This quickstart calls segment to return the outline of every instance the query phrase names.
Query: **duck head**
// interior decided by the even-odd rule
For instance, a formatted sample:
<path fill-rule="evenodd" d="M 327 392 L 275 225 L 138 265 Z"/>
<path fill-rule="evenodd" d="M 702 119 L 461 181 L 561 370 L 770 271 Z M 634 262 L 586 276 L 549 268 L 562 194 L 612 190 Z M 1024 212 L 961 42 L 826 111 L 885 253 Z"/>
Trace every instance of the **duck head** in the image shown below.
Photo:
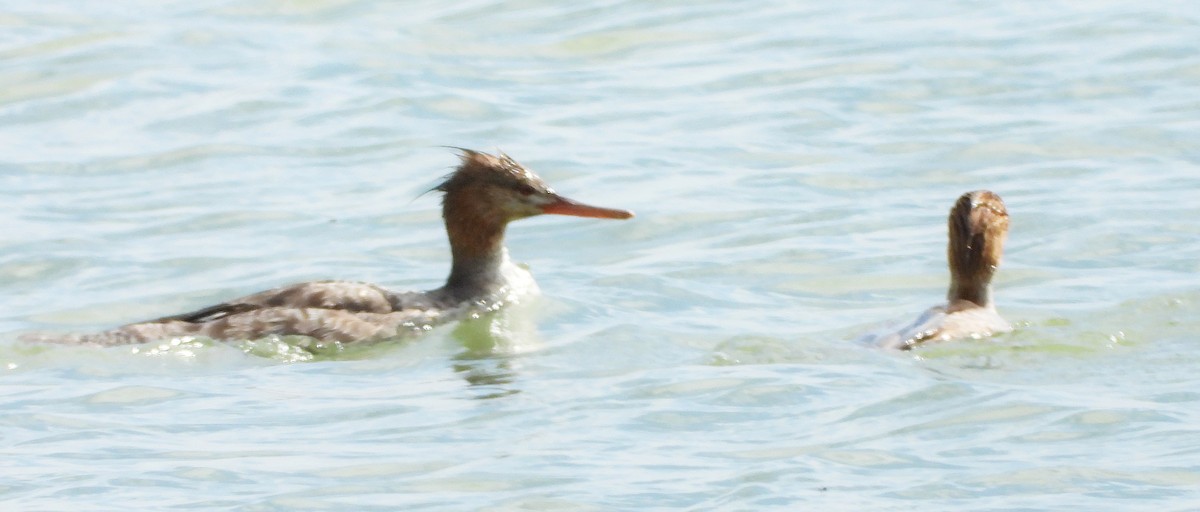
<path fill-rule="evenodd" d="M 1004 203 L 997 194 L 986 190 L 979 190 L 963 194 L 951 210 L 948 220 L 949 233 L 948 260 L 952 279 L 947 298 L 953 308 L 955 302 L 966 301 L 982 307 L 991 307 L 990 283 L 1000 263 L 1010 220 Z"/>
<path fill-rule="evenodd" d="M 634 216 L 631 211 L 586 205 L 559 195 L 534 173 L 503 153 L 498 156 L 460 148 L 461 164 L 435 189 L 443 192 L 443 216 L 451 247 L 453 263 L 446 287 L 456 296 L 467 296 L 497 284 L 497 270 L 507 259 L 503 239 L 507 223 L 517 220 L 544 214 L 552 214 L 611 219 L 627 219 Z"/>
<path fill-rule="evenodd" d="M 633 217 L 633 213 L 626 210 L 604 208 L 583 204 L 557 194 L 544 180 L 522 165 L 503 153 L 497 156 L 462 148 L 461 165 L 440 184 L 436 189 L 445 193 L 443 214 L 448 217 L 468 213 L 473 216 L 486 216 L 490 223 L 501 222 L 505 223 L 542 214 L 554 214 L 596 218 L 625 219 Z"/>

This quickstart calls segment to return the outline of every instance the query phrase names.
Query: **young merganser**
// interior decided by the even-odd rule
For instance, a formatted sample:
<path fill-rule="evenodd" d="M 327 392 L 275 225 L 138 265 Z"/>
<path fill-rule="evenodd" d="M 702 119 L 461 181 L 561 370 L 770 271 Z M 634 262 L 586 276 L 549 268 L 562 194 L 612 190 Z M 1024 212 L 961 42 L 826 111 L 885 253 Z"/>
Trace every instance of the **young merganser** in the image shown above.
<path fill-rule="evenodd" d="M 882 347 L 901 350 L 908 350 L 921 343 L 967 338 L 980 338 L 1013 330 L 1011 325 L 996 312 L 991 293 L 991 280 L 999 265 L 1009 224 L 1008 214 L 1001 198 L 991 191 L 981 190 L 963 194 L 951 210 L 948 221 L 949 228 L 948 261 L 952 280 L 947 295 L 947 303 L 930 309 L 914 322 L 900 331 L 883 337 L 879 343 Z"/>
<path fill-rule="evenodd" d="M 425 330 L 431 326 L 456 319 L 468 313 L 494 310 L 537 288 L 529 273 L 511 261 L 503 242 L 507 223 L 543 213 L 624 220 L 634 216 L 630 211 L 589 206 L 558 195 L 538 176 L 503 153 L 498 156 L 461 148 L 461 165 L 434 189 L 443 192 L 443 215 L 451 249 L 452 267 L 444 287 L 422 292 L 395 292 L 373 284 L 341 281 L 322 281 L 301 283 L 269 290 L 186 313 L 127 325 L 97 334 L 77 336 L 60 340 L 102 345 L 136 343 L 197 335 L 220 340 L 255 339 L 273 335 L 301 335 L 324 341 L 346 342 L 387 339 Z"/>

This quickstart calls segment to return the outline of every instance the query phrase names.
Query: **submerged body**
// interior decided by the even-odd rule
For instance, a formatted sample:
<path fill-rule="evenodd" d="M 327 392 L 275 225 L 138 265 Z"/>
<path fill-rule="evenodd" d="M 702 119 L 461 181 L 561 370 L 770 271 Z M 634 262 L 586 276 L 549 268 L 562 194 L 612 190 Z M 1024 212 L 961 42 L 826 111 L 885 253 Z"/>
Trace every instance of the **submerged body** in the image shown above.
<path fill-rule="evenodd" d="M 545 213 L 601 218 L 625 219 L 632 217 L 632 212 L 588 206 L 558 195 L 536 175 L 505 155 L 496 156 L 463 149 L 461 165 L 436 189 L 443 192 L 443 214 L 452 252 L 452 269 L 444 286 L 430 291 L 396 292 L 374 284 L 343 281 L 323 281 L 294 284 L 242 297 L 187 313 L 126 325 L 106 332 L 42 340 L 108 345 L 146 342 L 184 336 L 201 336 L 221 340 L 255 339 L 270 336 L 306 335 L 321 341 L 346 342 L 388 339 L 416 332 L 474 313 L 494 310 L 538 290 L 531 274 L 511 261 L 502 241 L 508 222 Z"/>
<path fill-rule="evenodd" d="M 110 345 L 136 343 L 186 336 L 198 336 L 221 340 L 256 339 L 271 335 L 288 336 L 305 336 L 328 342 L 348 342 L 390 339 L 422 332 L 436 325 L 460 319 L 471 314 L 497 310 L 522 298 L 537 293 L 538 288 L 531 274 L 505 258 L 502 271 L 505 276 L 495 288 L 465 300 L 459 300 L 443 289 L 420 292 L 395 292 L 374 284 L 343 281 L 322 281 L 301 283 L 269 290 L 191 312 L 128 325 L 109 331 L 80 337 L 79 341 L 92 344 Z"/>
<path fill-rule="evenodd" d="M 881 337 L 878 341 L 879 345 L 884 348 L 900 350 L 909 350 L 921 344 L 962 339 L 978 339 L 1011 331 L 1013 327 L 992 307 L 980 307 L 974 304 L 959 305 L 960 309 L 944 306 L 936 306 L 928 310 L 912 323 L 896 332 Z"/>
<path fill-rule="evenodd" d="M 949 237 L 947 252 L 951 278 L 946 304 L 933 307 L 912 323 L 896 332 L 880 337 L 877 342 L 881 347 L 902 350 L 907 350 L 924 343 L 969 338 L 981 338 L 1013 330 L 1012 326 L 997 313 L 991 293 L 991 282 L 1000 262 L 1009 222 L 1005 205 L 999 196 L 989 191 L 984 190 L 964 193 L 951 210 L 948 221 Z"/>

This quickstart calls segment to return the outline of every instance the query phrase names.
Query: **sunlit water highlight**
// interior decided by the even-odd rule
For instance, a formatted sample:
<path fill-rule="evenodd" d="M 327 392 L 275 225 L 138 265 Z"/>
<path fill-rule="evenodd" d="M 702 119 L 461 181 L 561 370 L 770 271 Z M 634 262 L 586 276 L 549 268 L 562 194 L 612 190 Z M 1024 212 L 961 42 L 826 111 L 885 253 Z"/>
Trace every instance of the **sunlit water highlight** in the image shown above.
<path fill-rule="evenodd" d="M 1200 358 L 1196 353 L 1200 289 L 1200 53 L 1200 11 L 1189 2 L 841 2 L 397 2 L 308 0 L 232 2 L 5 2 L 0 11 L 0 408 L 0 498 L 6 509 L 485 510 L 1187 510 L 1200 508 Z M 194 339 L 108 349 L 18 343 L 18 334 L 34 330 L 93 331 L 303 279 L 362 279 L 405 289 L 436 287 L 447 271 L 447 250 L 431 185 L 455 162 L 446 145 L 506 150 L 572 198 L 637 211 L 627 223 L 542 217 L 510 226 L 509 249 L 536 274 L 544 294 L 496 316 L 435 329 L 420 340 L 344 347 L 281 338 L 228 344 Z M 999 309 L 1018 329 L 1001 337 L 893 355 L 853 343 L 860 334 L 910 320 L 945 294 L 944 216 L 960 192 L 993 189 L 1007 202 L 1013 225 L 996 292 Z"/>

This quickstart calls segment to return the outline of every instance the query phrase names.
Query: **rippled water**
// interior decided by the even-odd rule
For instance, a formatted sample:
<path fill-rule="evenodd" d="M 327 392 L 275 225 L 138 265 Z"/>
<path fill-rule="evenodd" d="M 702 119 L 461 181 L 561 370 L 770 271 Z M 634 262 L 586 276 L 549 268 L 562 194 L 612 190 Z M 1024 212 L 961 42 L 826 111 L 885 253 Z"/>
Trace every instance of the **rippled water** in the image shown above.
<path fill-rule="evenodd" d="M 1190 2 L 562 2 L 257 1 L 0 3 L 0 498 L 7 509 L 484 510 L 1189 510 L 1200 508 L 1200 389 L 1197 329 L 1200 310 L 1200 9 Z M 293 343 L 182 343 L 106 349 L 33 345 L 15 341 L 28 330 L 89 331 L 183 310 L 280 284 L 319 277 L 369 280 L 403 288 L 435 287 L 447 271 L 447 251 L 431 186 L 455 161 L 444 145 L 503 149 L 578 200 L 638 211 L 630 222 L 544 217 L 512 225 L 508 247 L 538 277 L 544 296 L 490 319 L 439 328 L 420 340 L 310 353 Z M 959 193 L 978 188 L 993 189 L 1007 201 L 1013 226 L 997 285 L 998 307 L 1019 329 L 992 341 L 955 343 L 900 355 L 854 343 L 859 334 L 910 320 L 945 294 L 944 216 Z"/>

